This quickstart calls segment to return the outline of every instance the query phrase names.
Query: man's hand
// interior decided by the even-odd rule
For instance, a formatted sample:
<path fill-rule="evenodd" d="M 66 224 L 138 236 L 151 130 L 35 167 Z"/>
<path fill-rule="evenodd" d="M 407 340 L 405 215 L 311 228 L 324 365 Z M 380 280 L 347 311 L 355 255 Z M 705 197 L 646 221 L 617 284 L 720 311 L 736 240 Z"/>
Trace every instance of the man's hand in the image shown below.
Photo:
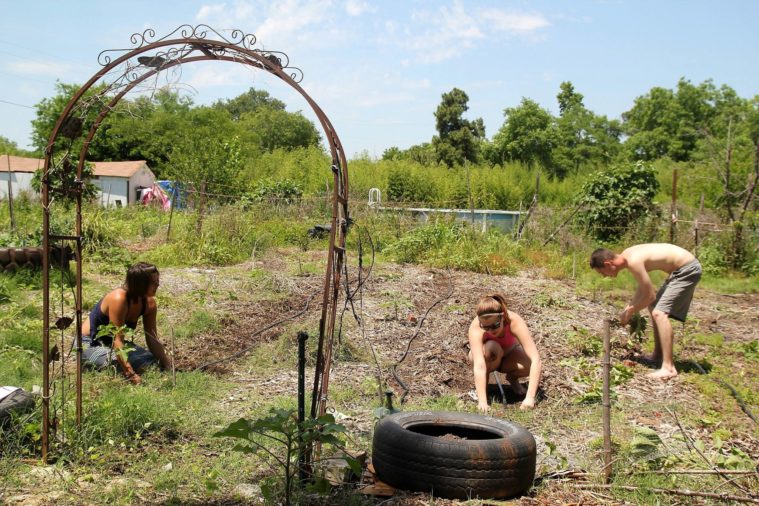
<path fill-rule="evenodd" d="M 628 324 L 632 316 L 632 308 L 631 306 L 627 306 L 618 316 L 621 324 L 624 325 Z"/>
<path fill-rule="evenodd" d="M 535 404 L 535 398 L 525 397 L 520 406 L 520 410 L 525 410 L 534 408 Z"/>
<path fill-rule="evenodd" d="M 486 401 L 482 402 L 482 401 L 478 403 L 478 408 L 482 414 L 488 414 L 490 410 L 490 407 Z"/>

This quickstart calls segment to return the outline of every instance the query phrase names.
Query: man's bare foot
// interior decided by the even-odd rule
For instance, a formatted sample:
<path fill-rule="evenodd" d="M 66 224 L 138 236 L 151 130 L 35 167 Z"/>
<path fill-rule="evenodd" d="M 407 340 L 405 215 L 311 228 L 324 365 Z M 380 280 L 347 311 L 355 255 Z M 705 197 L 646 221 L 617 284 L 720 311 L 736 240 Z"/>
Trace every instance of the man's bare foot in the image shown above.
<path fill-rule="evenodd" d="M 649 378 L 662 380 L 666 380 L 674 377 L 678 375 L 678 372 L 674 369 L 666 369 L 662 368 L 654 372 L 647 374 L 648 379 Z"/>

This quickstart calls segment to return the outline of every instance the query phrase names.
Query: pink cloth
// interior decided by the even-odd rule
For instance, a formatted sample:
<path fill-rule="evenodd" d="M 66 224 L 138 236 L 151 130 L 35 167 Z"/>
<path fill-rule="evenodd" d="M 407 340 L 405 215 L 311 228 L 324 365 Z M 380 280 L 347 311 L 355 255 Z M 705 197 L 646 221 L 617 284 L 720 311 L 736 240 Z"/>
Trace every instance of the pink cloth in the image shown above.
<path fill-rule="evenodd" d="M 146 205 L 151 203 L 155 201 L 159 203 L 164 211 L 170 210 L 171 206 L 171 202 L 165 193 L 157 184 L 153 184 L 152 186 L 143 192 L 143 195 L 141 200 L 142 204 Z"/>

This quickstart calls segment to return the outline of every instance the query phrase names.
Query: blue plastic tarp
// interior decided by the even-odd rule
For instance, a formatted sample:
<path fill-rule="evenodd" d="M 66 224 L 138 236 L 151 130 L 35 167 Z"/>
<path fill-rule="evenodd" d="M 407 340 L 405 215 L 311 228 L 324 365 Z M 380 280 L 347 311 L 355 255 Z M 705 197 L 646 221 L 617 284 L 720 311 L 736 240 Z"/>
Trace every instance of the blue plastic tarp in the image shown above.
<path fill-rule="evenodd" d="M 187 192 L 182 188 L 182 184 L 178 181 L 162 180 L 155 181 L 166 193 L 171 201 L 173 208 L 180 209 L 187 207 Z"/>

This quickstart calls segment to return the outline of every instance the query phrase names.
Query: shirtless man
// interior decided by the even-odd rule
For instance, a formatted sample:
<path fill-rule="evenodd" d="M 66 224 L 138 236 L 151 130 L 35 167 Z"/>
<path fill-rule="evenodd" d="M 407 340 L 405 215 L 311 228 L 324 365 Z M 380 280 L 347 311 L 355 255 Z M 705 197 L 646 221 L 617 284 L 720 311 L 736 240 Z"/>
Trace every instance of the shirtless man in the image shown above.
<path fill-rule="evenodd" d="M 669 318 L 673 318 L 681 322 L 685 320 L 696 286 L 701 277 L 701 266 L 697 259 L 688 251 L 675 245 L 664 243 L 636 245 L 626 249 L 620 255 L 602 247 L 594 251 L 590 259 L 590 266 L 600 274 L 606 277 L 616 277 L 620 270 L 628 269 L 637 281 L 638 287 L 631 301 L 619 315 L 619 320 L 623 325 L 627 324 L 635 313 L 647 307 L 652 318 L 655 342 L 654 352 L 651 358 L 657 363 L 661 362 L 661 368 L 647 376 L 654 378 L 667 379 L 678 375 L 673 359 L 673 333 Z M 657 293 L 648 273 L 657 270 L 667 272 L 669 276 Z"/>

